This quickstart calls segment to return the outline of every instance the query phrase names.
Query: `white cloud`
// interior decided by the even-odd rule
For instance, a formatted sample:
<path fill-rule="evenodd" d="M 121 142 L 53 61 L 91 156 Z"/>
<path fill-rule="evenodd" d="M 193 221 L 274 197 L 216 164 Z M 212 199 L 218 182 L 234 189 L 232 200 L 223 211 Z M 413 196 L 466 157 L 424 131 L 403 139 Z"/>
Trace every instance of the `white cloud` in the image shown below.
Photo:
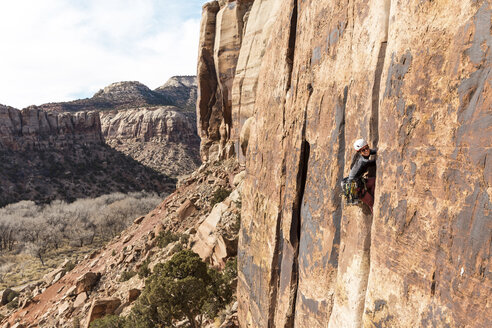
<path fill-rule="evenodd" d="M 195 75 L 202 0 L 173 1 L 167 0 L 71 0 L 18 0 L 0 2 L 0 103 L 20 108 L 33 104 L 71 100 L 82 97 L 88 97 L 104 86 L 116 81 L 137 80 L 154 89 L 165 83 L 168 78 L 174 75 Z"/>

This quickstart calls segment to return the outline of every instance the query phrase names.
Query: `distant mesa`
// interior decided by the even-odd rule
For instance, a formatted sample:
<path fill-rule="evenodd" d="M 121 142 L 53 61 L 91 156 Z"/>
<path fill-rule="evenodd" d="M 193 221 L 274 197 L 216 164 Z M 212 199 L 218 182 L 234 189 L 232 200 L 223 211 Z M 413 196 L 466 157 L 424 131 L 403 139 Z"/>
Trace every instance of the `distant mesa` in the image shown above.
<path fill-rule="evenodd" d="M 27 107 L 49 111 L 70 112 L 97 110 L 101 111 L 119 109 L 124 109 L 140 107 L 171 106 L 177 107 L 187 112 L 194 111 L 194 105 L 197 93 L 197 84 L 195 76 L 176 76 L 169 79 L 164 85 L 152 90 L 143 84 L 137 81 L 126 81 L 113 83 L 96 92 L 93 97 L 66 102 L 49 103 L 38 106 L 33 106 Z"/>

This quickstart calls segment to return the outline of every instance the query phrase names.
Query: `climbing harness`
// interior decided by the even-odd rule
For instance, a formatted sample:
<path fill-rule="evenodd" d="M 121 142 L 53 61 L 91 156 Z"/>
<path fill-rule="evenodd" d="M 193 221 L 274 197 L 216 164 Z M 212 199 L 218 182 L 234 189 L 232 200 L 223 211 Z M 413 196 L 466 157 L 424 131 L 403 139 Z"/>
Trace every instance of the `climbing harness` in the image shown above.
<path fill-rule="evenodd" d="M 356 205 L 361 203 L 361 199 L 364 195 L 367 190 L 366 185 L 366 180 L 363 178 L 361 178 L 350 180 L 346 177 L 341 180 L 342 196 L 344 196 L 346 201 L 346 205 Z"/>

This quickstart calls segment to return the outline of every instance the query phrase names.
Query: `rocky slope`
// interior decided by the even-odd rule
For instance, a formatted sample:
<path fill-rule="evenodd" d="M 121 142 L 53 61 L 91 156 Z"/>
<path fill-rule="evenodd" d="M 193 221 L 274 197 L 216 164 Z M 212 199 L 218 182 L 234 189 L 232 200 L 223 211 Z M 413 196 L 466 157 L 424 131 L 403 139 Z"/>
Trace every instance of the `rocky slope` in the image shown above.
<path fill-rule="evenodd" d="M 85 258 L 71 270 L 67 269 L 67 263 L 63 263 L 41 281 L 35 282 L 22 288 L 18 297 L 19 309 L 13 312 L 4 307 L 0 310 L 6 317 L 1 323 L 3 327 L 73 327 L 78 321 L 81 327 L 88 327 L 89 322 L 106 314 L 127 315 L 144 286 L 144 278 L 137 275 L 125 280 L 120 278 L 126 273 L 138 271 L 146 262 L 151 269 L 157 263 L 166 261 L 180 248 L 191 248 L 199 253 L 204 260 L 218 267 L 223 267 L 226 260 L 237 254 L 237 237 L 241 199 L 240 191 L 244 174 L 238 174 L 238 167 L 233 159 L 222 163 L 211 163 L 202 165 L 197 171 L 182 181 L 175 192 L 165 199 L 161 205 L 147 215 L 136 219 L 133 225 L 112 240 L 107 246 Z M 182 238 L 163 247 L 159 245 L 159 235 L 163 230 L 179 234 Z M 220 188 L 232 191 L 228 197 L 221 202 L 213 204 L 214 192 Z M 228 322 L 234 322 L 235 311 L 229 311 Z M 213 321 L 208 327 L 216 327 Z M 222 327 L 234 327 L 226 324 Z"/>
<path fill-rule="evenodd" d="M 201 152 L 202 160 L 236 156 L 246 167 L 239 249 L 239 319 L 242 327 L 486 327 L 492 316 L 489 298 L 492 293 L 491 228 L 492 167 L 490 162 L 492 141 L 491 42 L 491 2 L 470 0 L 453 3 L 438 1 L 321 1 L 240 0 L 236 1 L 212 1 L 203 7 L 198 70 L 198 130 L 202 139 Z M 348 175 L 353 141 L 361 136 L 379 149 L 374 216 L 365 208 L 344 206 L 339 196 L 341 176 Z"/>
<path fill-rule="evenodd" d="M 192 117 L 196 120 L 196 110 L 197 88 L 197 83 L 196 76 L 176 76 L 171 78 L 162 86 L 154 90 L 154 92 L 159 94 L 171 101 L 171 104 L 176 107 L 183 109 L 185 113 L 193 113 Z"/>

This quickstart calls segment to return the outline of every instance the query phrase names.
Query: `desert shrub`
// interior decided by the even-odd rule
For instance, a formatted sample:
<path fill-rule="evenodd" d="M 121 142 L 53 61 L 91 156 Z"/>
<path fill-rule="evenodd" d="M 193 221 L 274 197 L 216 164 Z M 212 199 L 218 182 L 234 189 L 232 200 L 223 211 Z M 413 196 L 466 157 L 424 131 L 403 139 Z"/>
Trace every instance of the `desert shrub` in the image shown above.
<path fill-rule="evenodd" d="M 160 203 L 161 199 L 157 194 L 142 192 L 133 192 L 128 194 L 115 193 L 92 199 L 79 199 L 69 204 L 63 201 L 56 200 L 46 205 L 37 205 L 31 201 L 23 201 L 0 208 L 0 251 L 13 251 L 15 247 L 28 251 L 43 262 L 46 251 L 58 248 L 63 245 L 70 245 L 74 247 L 79 247 L 92 243 L 97 236 L 101 240 L 106 240 L 117 234 L 131 224 L 136 217 L 146 214 Z"/>
<path fill-rule="evenodd" d="M 191 327 L 200 327 L 202 322 L 203 314 L 212 317 L 231 299 L 228 295 L 232 295 L 232 291 L 227 290 L 224 276 L 219 272 L 208 268 L 198 255 L 190 250 L 183 250 L 174 255 L 167 263 L 160 263 L 155 266 L 153 274 L 147 280 L 142 295 L 138 298 L 135 305 L 127 319 L 126 327 L 146 328 L 155 327 L 174 327 L 175 322 L 187 319 Z"/>
<path fill-rule="evenodd" d="M 164 248 L 169 244 L 173 242 L 180 240 L 180 234 L 177 234 L 170 231 L 161 231 L 158 236 L 157 239 L 157 243 L 158 247 L 163 248 Z"/>
<path fill-rule="evenodd" d="M 226 279 L 226 283 L 231 284 L 232 284 L 233 280 L 237 278 L 238 273 L 237 266 L 237 257 L 232 257 L 234 258 L 229 258 L 226 263 L 225 267 L 222 273 L 223 273 L 224 278 Z"/>
<path fill-rule="evenodd" d="M 241 214 L 239 213 L 237 213 L 234 221 L 231 225 L 231 230 L 233 234 L 238 234 L 240 229 L 241 223 Z"/>
<path fill-rule="evenodd" d="M 11 289 L 7 289 L 5 293 L 7 293 L 6 298 L 6 302 L 9 303 L 13 301 L 19 294 L 19 293 Z"/>
<path fill-rule="evenodd" d="M 92 328 L 124 328 L 126 320 L 124 318 L 114 315 L 109 315 L 102 318 L 94 320 L 90 325 L 89 327 Z"/>
<path fill-rule="evenodd" d="M 211 203 L 211 205 L 212 207 L 226 199 L 230 194 L 231 192 L 232 191 L 221 187 L 214 191 L 214 192 L 212 196 Z"/>
<path fill-rule="evenodd" d="M 127 281 L 132 278 L 132 277 L 136 275 L 136 272 L 134 271 L 124 271 L 121 275 L 119 281 L 122 282 Z"/>
<path fill-rule="evenodd" d="M 74 269 L 76 265 L 76 263 L 71 261 L 67 263 L 65 267 L 66 272 L 68 272 Z"/>
<path fill-rule="evenodd" d="M 81 327 L 80 320 L 78 317 L 75 317 L 72 323 L 72 328 L 79 328 Z"/>
<path fill-rule="evenodd" d="M 18 308 L 19 304 L 18 298 L 17 297 L 15 298 L 6 305 L 6 306 L 8 309 L 13 310 L 17 308 Z"/>
<path fill-rule="evenodd" d="M 151 273 L 151 271 L 149 267 L 149 263 L 151 261 L 148 259 L 144 261 L 138 270 L 138 274 L 140 278 L 144 278 L 148 277 Z"/>

